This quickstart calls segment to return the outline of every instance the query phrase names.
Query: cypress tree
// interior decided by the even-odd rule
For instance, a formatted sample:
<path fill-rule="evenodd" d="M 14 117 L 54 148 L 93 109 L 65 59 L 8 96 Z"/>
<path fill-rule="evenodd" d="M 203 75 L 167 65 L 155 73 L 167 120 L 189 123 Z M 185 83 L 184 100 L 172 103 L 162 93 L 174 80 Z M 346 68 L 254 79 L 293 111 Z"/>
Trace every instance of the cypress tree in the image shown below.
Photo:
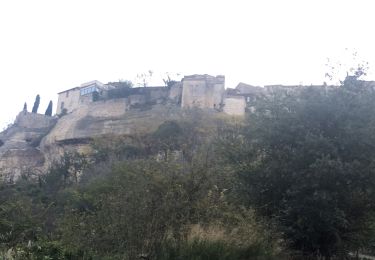
<path fill-rule="evenodd" d="M 32 113 L 37 113 L 39 106 L 40 102 L 40 98 L 39 93 L 36 97 L 32 110 Z"/>
<path fill-rule="evenodd" d="M 27 103 L 25 102 L 24 104 L 23 111 L 27 112 Z"/>
<path fill-rule="evenodd" d="M 52 101 L 50 101 L 47 108 L 45 112 L 45 115 L 50 116 L 52 116 L 52 108 L 53 104 Z"/>

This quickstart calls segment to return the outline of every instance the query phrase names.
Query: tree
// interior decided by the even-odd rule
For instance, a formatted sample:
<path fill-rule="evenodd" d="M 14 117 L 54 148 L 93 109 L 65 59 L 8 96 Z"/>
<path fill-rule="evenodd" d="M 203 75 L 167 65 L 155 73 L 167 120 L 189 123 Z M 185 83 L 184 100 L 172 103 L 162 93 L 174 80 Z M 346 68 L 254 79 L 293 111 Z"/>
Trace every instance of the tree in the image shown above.
<path fill-rule="evenodd" d="M 52 116 L 52 108 L 53 106 L 52 99 L 49 103 L 47 108 L 45 112 L 45 115 L 50 116 Z"/>
<path fill-rule="evenodd" d="M 123 79 L 119 79 L 119 81 L 115 82 L 109 82 L 108 85 L 110 85 L 114 87 L 115 89 L 132 88 L 134 85 L 132 81 Z"/>
<path fill-rule="evenodd" d="M 179 75 L 181 74 L 177 73 L 171 77 L 171 73 L 167 72 L 166 74 L 165 72 L 165 77 L 163 77 L 163 81 L 166 87 L 170 87 L 179 82 L 180 81 L 178 81 L 172 78 L 175 78 L 181 76 Z"/>
<path fill-rule="evenodd" d="M 367 72 L 369 68 L 369 64 L 363 59 L 361 57 L 356 50 L 351 50 L 346 48 L 344 52 L 340 54 L 339 59 L 334 57 L 330 58 L 327 58 L 325 78 L 328 80 L 328 84 L 335 84 L 342 83 L 341 79 L 346 76 L 351 75 L 358 79 L 362 77 L 367 75 Z"/>
<path fill-rule="evenodd" d="M 27 112 L 27 103 L 25 102 L 24 104 L 23 111 Z"/>
<path fill-rule="evenodd" d="M 163 152 L 164 159 L 167 160 L 168 158 L 169 153 L 175 151 L 179 149 L 181 145 L 181 140 L 183 135 L 183 131 L 180 125 L 175 121 L 166 121 L 158 127 L 158 128 L 153 134 L 153 136 L 156 142 L 154 142 L 153 146 L 155 147 L 153 148 Z"/>
<path fill-rule="evenodd" d="M 120 79 L 119 82 L 116 82 L 116 88 L 132 88 L 133 86 L 133 85 L 132 81 L 128 80 Z"/>
<path fill-rule="evenodd" d="M 39 106 L 40 102 L 40 98 L 39 94 L 38 94 L 35 99 L 35 101 L 32 109 L 32 113 L 37 113 Z"/>
<path fill-rule="evenodd" d="M 153 71 L 152 70 L 148 70 L 148 72 L 139 74 L 137 74 L 137 85 L 141 87 L 141 86 L 143 87 L 147 87 L 153 75 Z"/>
<path fill-rule="evenodd" d="M 375 93 L 371 87 L 356 79 L 348 77 L 340 87 L 308 87 L 297 90 L 293 93 L 275 92 L 258 100 L 255 113 L 249 115 L 246 126 L 238 133 L 238 137 L 230 139 L 237 145 L 227 145 L 238 149 L 229 149 L 228 155 L 241 179 L 242 197 L 249 205 L 253 206 L 264 216 L 277 220 L 283 232 L 293 248 L 302 251 L 305 256 L 310 255 L 330 257 L 344 254 L 368 245 L 370 236 L 374 234 L 372 221 L 375 213 L 375 138 L 373 131 L 375 127 L 374 103 Z"/>
<path fill-rule="evenodd" d="M 95 252 L 100 260 L 109 256 L 121 259 L 138 259 L 141 254 L 147 259 L 191 259 L 192 255 L 197 256 L 193 259 L 254 259 L 261 258 L 267 254 L 272 255 L 278 240 L 270 241 L 271 233 L 266 226 L 256 222 L 252 211 L 235 207 L 227 202 L 223 188 L 216 183 L 217 173 L 212 171 L 200 156 L 189 171 L 183 169 L 179 163 L 168 161 L 156 161 L 152 159 L 133 160 L 117 163 L 99 176 L 93 178 L 92 172 L 99 169 L 91 169 L 85 185 L 75 191 L 69 199 L 73 202 L 67 205 L 63 220 L 61 224 L 62 243 L 73 251 Z"/>

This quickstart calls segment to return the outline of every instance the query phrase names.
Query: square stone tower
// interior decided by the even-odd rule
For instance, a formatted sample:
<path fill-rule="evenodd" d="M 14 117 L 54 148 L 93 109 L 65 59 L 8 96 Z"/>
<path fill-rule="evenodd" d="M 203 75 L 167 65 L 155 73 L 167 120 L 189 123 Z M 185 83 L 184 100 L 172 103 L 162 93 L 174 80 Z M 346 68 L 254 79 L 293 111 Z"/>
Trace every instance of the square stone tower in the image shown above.
<path fill-rule="evenodd" d="M 184 108 L 195 107 L 202 108 L 221 109 L 223 105 L 223 101 L 225 90 L 225 77 L 221 75 L 216 76 L 216 77 L 205 74 L 206 75 L 197 75 L 185 76 L 182 80 L 182 93 L 181 106 Z"/>

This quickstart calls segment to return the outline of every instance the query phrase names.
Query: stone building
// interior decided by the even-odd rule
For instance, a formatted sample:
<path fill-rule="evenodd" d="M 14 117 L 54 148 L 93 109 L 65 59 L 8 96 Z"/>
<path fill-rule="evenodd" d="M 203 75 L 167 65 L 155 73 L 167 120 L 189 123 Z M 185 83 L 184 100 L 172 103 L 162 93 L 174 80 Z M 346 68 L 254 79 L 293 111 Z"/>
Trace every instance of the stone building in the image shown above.
<path fill-rule="evenodd" d="M 122 98 L 125 103 L 126 110 L 146 105 L 171 103 L 184 108 L 191 108 L 195 107 L 205 109 L 213 109 L 217 111 L 224 112 L 230 115 L 243 116 L 247 108 L 257 94 L 261 92 L 262 88 L 256 87 L 242 83 L 239 84 L 236 89 L 225 89 L 225 77 L 221 75 L 215 76 L 205 74 L 203 75 L 195 75 L 185 76 L 181 81 L 176 83 L 172 86 L 162 87 L 119 88 L 110 84 L 103 84 L 98 81 L 92 81 L 71 89 L 58 93 L 57 115 L 64 111 L 68 113 L 87 104 L 100 100 L 106 100 Z"/>
<path fill-rule="evenodd" d="M 61 114 L 64 110 L 67 112 L 71 112 L 79 107 L 82 103 L 89 103 L 93 101 L 95 94 L 99 95 L 111 87 L 102 83 L 96 80 L 85 83 L 81 84 L 79 87 L 75 87 L 58 93 L 58 98 L 57 109 L 56 114 Z"/>
<path fill-rule="evenodd" d="M 204 75 L 199 75 L 185 76 L 182 80 L 182 92 L 181 107 L 184 108 L 196 107 L 201 108 L 208 108 L 220 110 L 222 109 L 225 89 L 225 77 L 221 75 L 215 77 L 206 74 Z"/>
<path fill-rule="evenodd" d="M 225 98 L 224 103 L 223 112 L 230 115 L 241 116 L 242 116 L 245 114 L 246 106 L 246 101 L 244 96 L 238 95 L 227 95 Z"/>

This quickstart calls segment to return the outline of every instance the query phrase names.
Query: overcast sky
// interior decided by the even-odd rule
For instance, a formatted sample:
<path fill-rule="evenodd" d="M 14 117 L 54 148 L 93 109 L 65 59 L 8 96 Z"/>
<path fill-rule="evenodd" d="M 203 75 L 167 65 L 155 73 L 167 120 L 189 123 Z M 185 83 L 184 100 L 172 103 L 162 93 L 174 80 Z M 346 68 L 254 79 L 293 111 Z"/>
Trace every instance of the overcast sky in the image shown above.
<path fill-rule="evenodd" d="M 2 129 L 13 120 L 26 101 L 30 111 L 37 93 L 41 96 L 40 114 L 44 112 L 50 99 L 56 104 L 58 92 L 95 79 L 104 83 L 121 79 L 134 80 L 136 74 L 152 70 L 156 73 L 155 85 L 163 72 L 190 74 L 222 74 L 226 76 L 226 87 L 234 87 L 239 81 L 254 85 L 281 84 L 321 84 L 325 79 L 327 57 L 334 64 L 341 62 L 346 66 L 352 66 L 351 52 L 358 51 L 358 59 L 368 61 L 371 68 L 375 66 L 375 29 L 375 1 L 286 0 L 260 1 L 156 0 L 104 0 L 100 1 L 92 0 L 0 0 L 0 82 L 2 92 L 0 96 L 0 128 Z"/>

